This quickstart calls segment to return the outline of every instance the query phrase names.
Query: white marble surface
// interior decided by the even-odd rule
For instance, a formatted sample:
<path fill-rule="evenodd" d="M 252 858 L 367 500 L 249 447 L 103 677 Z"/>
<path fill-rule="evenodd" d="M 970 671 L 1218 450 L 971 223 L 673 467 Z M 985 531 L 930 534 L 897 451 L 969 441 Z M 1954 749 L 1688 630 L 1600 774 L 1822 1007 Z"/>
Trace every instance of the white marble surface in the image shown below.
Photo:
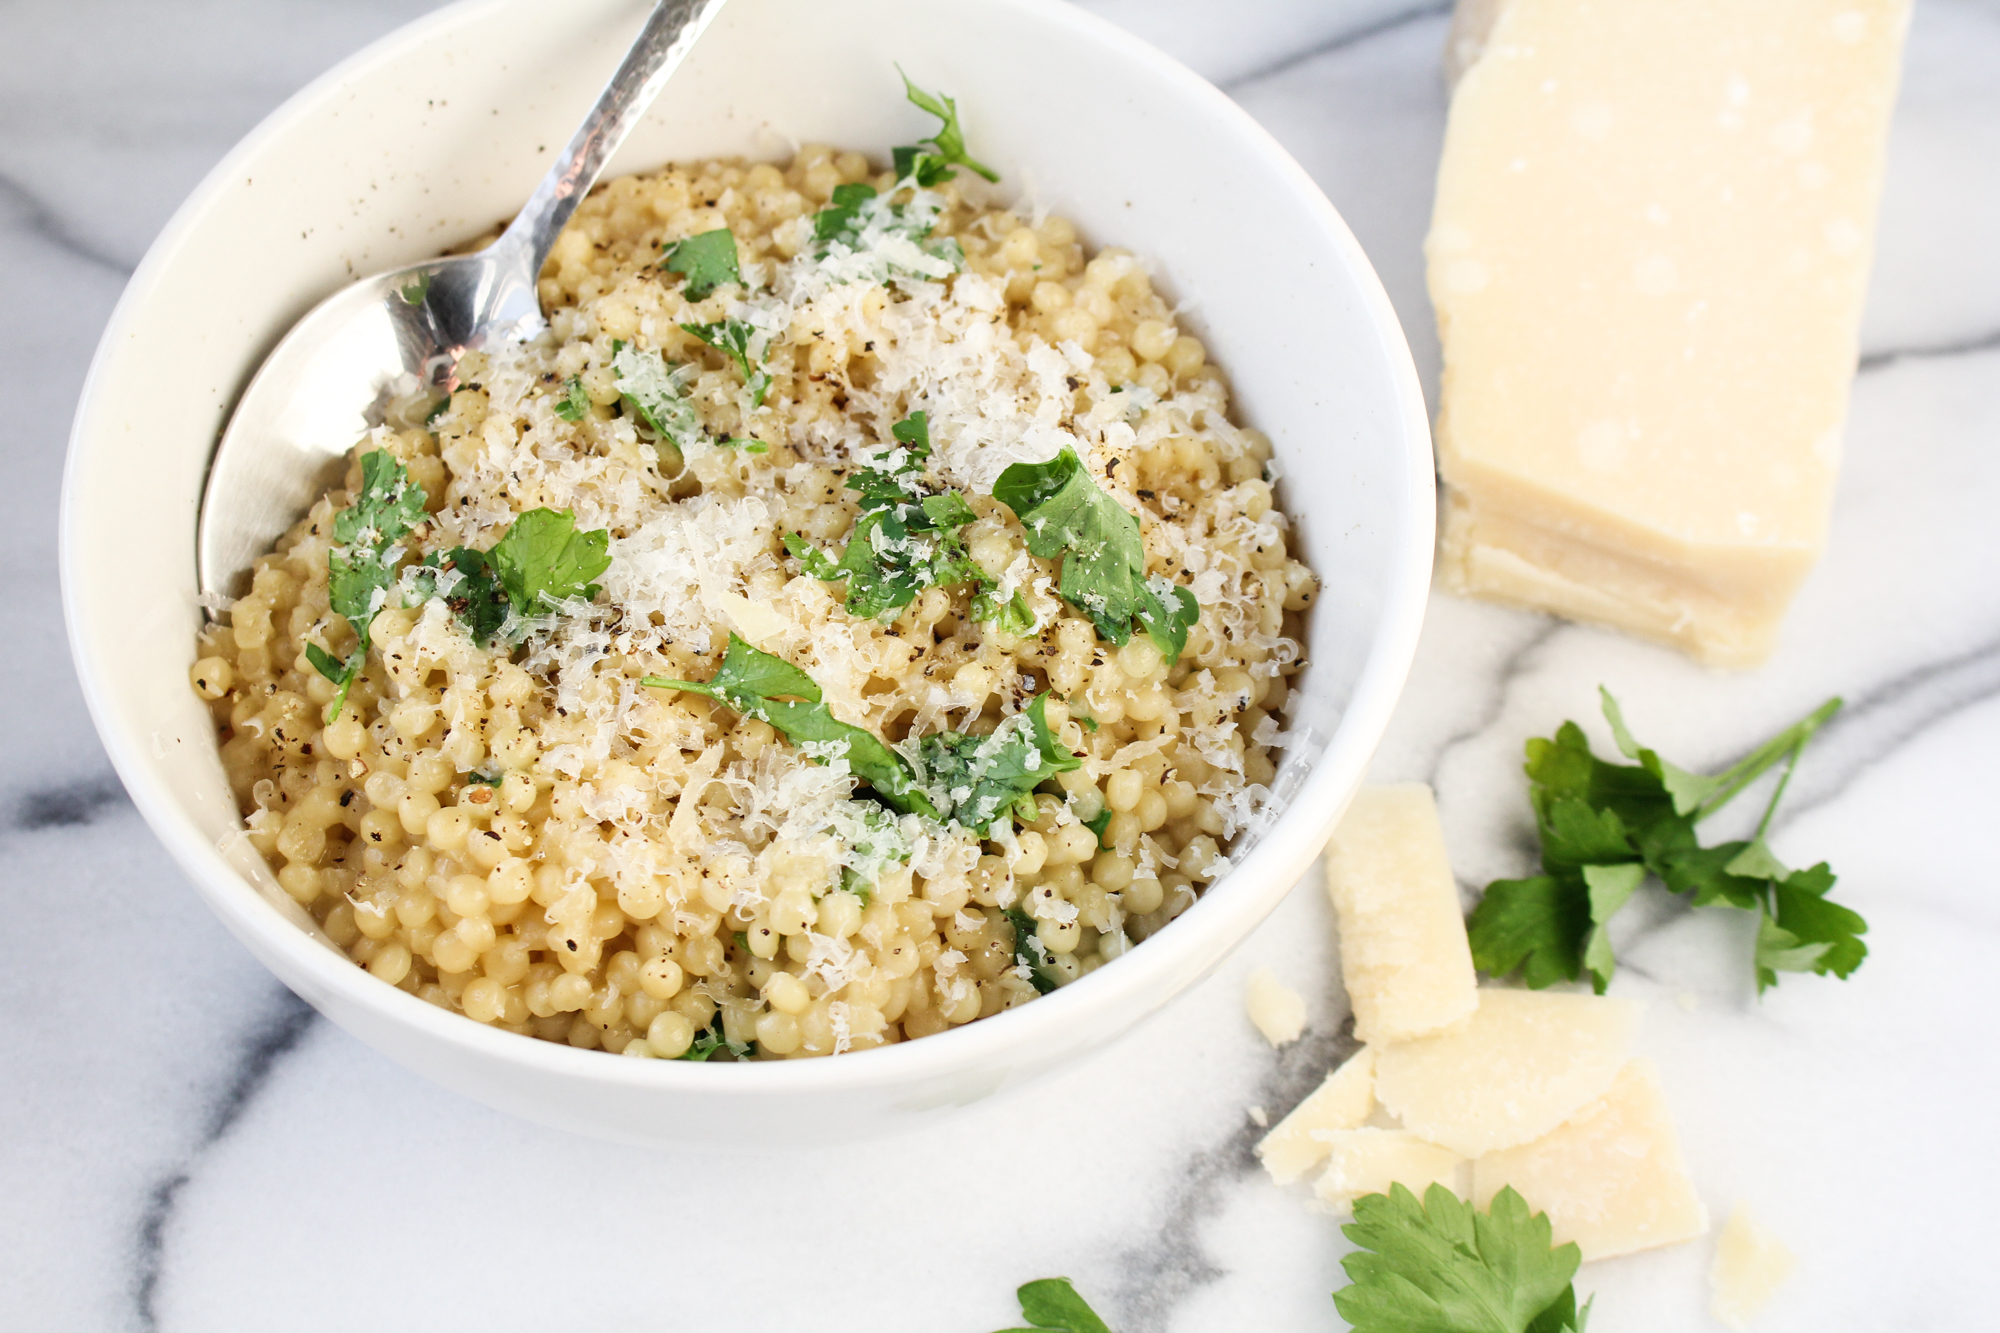
<path fill-rule="evenodd" d="M 55 500 L 67 420 L 98 332 L 129 271 L 178 201 L 233 141 L 308 77 L 430 5 L 423 0 L 11 0 L 0 10 L 0 569 L 0 631 L 15 671 L 0 699 L 0 881 L 9 944 L 0 987 L 0 1328 L 24 1330 L 759 1328 L 986 1331 L 1014 1321 L 1013 1285 L 1050 1272 L 1072 1274 L 1120 1332 L 1341 1328 L 1328 1300 L 1345 1246 L 1335 1226 L 1253 1169 L 1247 1106 L 1283 1111 L 1346 1044 L 1323 899 L 1310 879 L 1220 973 L 1089 1066 L 916 1138 L 745 1158 L 608 1149 L 499 1116 L 389 1065 L 287 995 L 208 918 L 122 796 L 86 720 L 62 639 L 54 550 Z M 1689 765 L 1717 761 L 1836 691 L 1851 704 L 1807 759 L 1776 843 L 1789 860 L 1831 859 L 1845 899 L 1869 916 L 1872 957 L 1852 982 L 1793 977 L 1760 1004 L 1750 991 L 1743 923 L 1647 894 L 1623 923 L 1618 991 L 1649 1002 L 1642 1046 L 1661 1064 L 1699 1189 L 1719 1219 L 1736 1197 L 1751 1199 L 1803 1262 L 1760 1326 L 1768 1331 L 1991 1328 L 2000 1292 L 1992 1137 L 2000 880 L 1992 848 L 2000 814 L 2000 353 L 2000 3 L 1919 0 L 1894 138 L 1875 283 L 1832 546 L 1765 670 L 1725 677 L 1616 636 L 1440 596 L 1377 777 L 1433 780 L 1467 890 L 1530 861 L 1518 746 L 1568 716 L 1587 717 L 1599 680 L 1621 692 L 1636 727 Z M 1094 0 L 1093 5 L 1216 78 L 1293 151 L 1344 212 L 1383 275 L 1430 383 L 1437 359 L 1419 255 L 1445 108 L 1436 70 L 1445 5 L 1404 0 Z M 1708 1242 L 1585 1268 L 1604 1333 L 1703 1329 Z M 1313 1030 L 1280 1056 L 1259 1043 L 1241 1014 L 1243 973 L 1262 962 L 1313 996 Z"/>

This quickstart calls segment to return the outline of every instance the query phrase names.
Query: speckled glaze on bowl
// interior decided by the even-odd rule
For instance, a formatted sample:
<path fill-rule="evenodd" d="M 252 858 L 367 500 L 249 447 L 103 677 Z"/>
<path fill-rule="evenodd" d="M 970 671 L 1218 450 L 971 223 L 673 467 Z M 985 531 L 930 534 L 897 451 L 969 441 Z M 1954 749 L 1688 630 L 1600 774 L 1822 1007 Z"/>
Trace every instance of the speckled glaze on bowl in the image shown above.
<path fill-rule="evenodd" d="M 644 0 L 472 0 L 405 27 L 332 71 L 278 109 L 214 170 L 155 242 L 118 304 L 88 377 L 73 431 L 62 505 L 62 572 L 72 650 L 96 725 L 128 791 L 205 901 L 244 945 L 320 1012 L 405 1066 L 482 1102 L 558 1127 L 624 1142 L 750 1146 L 890 1132 L 1018 1085 L 1111 1040 L 1209 971 L 1271 910 L 1303 872 L 1356 787 L 1397 699 L 1416 643 L 1430 575 L 1434 498 L 1426 411 L 1401 331 L 1368 261 L 1322 192 L 1246 114 L 1204 81 L 1114 27 L 1053 0 L 734 0 L 613 163 L 612 175 L 712 154 L 782 159 L 798 141 L 823 141 L 882 154 L 933 124 L 904 103 L 893 63 L 957 98 L 977 154 L 1003 172 L 1003 187 L 1076 220 L 1090 245 L 1118 244 L 1156 261 L 1160 283 L 1230 376 L 1241 419 L 1271 435 L 1304 559 L 1323 577 L 1279 780 L 1283 811 L 1233 857 L 1235 867 L 1180 918 L 1115 963 L 1033 1004 L 921 1040 L 823 1060 L 710 1064 L 621 1059 L 490 1029 L 383 984 L 316 939 L 244 837 L 207 713 L 186 678 L 198 621 L 193 532 L 205 466 L 229 405 L 266 350 L 311 305 L 351 278 L 434 253 L 505 218 L 531 188 L 645 17 Z"/>

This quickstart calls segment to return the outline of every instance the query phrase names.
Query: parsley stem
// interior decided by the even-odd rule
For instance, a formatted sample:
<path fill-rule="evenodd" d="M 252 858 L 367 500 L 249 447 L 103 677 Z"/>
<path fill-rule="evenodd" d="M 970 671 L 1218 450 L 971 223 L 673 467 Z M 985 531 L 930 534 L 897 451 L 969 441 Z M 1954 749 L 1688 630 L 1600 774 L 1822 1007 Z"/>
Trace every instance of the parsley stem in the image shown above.
<path fill-rule="evenodd" d="M 1691 818 L 1697 823 L 1714 814 L 1774 765 L 1789 758 L 1794 765 L 1807 742 L 1843 705 L 1843 700 L 1836 696 L 1717 776 L 1717 787 L 1699 806 Z M 1767 809 L 1764 822 L 1769 822 L 1770 813 Z M 1778 790 L 1781 795 L 1784 785 L 1782 781 Z M 1789 780 L 1789 767 L 1785 781 Z"/>

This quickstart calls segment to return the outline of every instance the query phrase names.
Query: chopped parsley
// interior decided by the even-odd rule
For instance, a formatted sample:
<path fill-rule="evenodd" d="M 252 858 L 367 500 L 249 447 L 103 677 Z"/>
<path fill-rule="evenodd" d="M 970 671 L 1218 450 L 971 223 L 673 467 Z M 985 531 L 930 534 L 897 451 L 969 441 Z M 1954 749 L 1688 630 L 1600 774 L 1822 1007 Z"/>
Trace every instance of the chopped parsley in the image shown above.
<path fill-rule="evenodd" d="M 772 382 L 772 376 L 761 367 L 767 348 L 767 335 L 748 322 L 732 318 L 712 323 L 683 323 L 679 327 L 703 342 L 729 354 L 738 364 L 750 393 L 752 411 L 762 406 Z"/>
<path fill-rule="evenodd" d="M 417 588 L 422 595 L 441 597 L 477 642 L 485 645 L 519 636 L 533 619 L 554 613 L 562 601 L 593 599 L 601 588 L 593 581 L 609 567 L 608 530 L 577 532 L 572 512 L 541 508 L 518 516 L 492 548 L 484 551 L 462 546 L 430 556 L 418 572 Z M 458 578 L 440 577 L 448 571 Z"/>
<path fill-rule="evenodd" d="M 345 659 L 337 659 L 317 644 L 307 644 L 306 654 L 313 667 L 337 687 L 324 718 L 330 723 L 340 715 L 352 684 L 364 664 L 371 640 L 369 624 L 386 603 L 389 589 L 398 579 L 396 565 L 401 540 L 427 519 L 425 491 L 411 480 L 404 465 L 386 450 L 375 450 L 361 456 L 361 489 L 333 519 L 334 544 L 329 549 L 329 597 L 331 609 L 348 621 L 356 636 L 356 645 Z"/>
<path fill-rule="evenodd" d="M 707 298 L 716 287 L 726 284 L 742 285 L 736 240 L 728 228 L 721 228 L 684 239 L 667 248 L 662 264 L 666 270 L 686 275 L 682 295 L 688 302 L 698 302 Z"/>
<path fill-rule="evenodd" d="M 1032 1328 L 1002 1330 L 1001 1333 L 1111 1333 L 1108 1327 L 1076 1291 L 1070 1279 L 1059 1277 L 1032 1281 L 1016 1289 L 1022 1315 Z"/>
<path fill-rule="evenodd" d="M 1333 1294 L 1336 1311 L 1359 1333 L 1586 1333 L 1589 1306 L 1577 1309 L 1572 1279 L 1581 1261 L 1577 1244 L 1552 1245 L 1552 1228 L 1546 1214 L 1530 1214 L 1527 1204 L 1511 1187 L 1502 1188 L 1483 1215 L 1442 1184 L 1432 1184 L 1421 1201 L 1406 1187 L 1396 1183 L 1387 1194 L 1364 1195 L 1354 1203 L 1354 1221 L 1341 1229 L 1359 1248 L 1341 1261 L 1351 1284 Z"/>
<path fill-rule="evenodd" d="M 700 694 L 773 726 L 820 764 L 842 759 L 855 777 L 869 784 L 878 799 L 898 813 L 915 813 L 987 836 L 1009 814 L 1028 820 L 1037 817 L 1024 802 L 1037 785 L 1060 772 L 1080 766 L 1080 760 L 1056 739 L 1045 718 L 1045 695 L 985 738 L 945 730 L 893 748 L 868 731 L 835 719 L 816 681 L 784 659 L 757 649 L 732 633 L 720 667 L 708 682 L 689 682 L 646 676 L 641 685 Z M 879 855 L 873 843 L 855 841 L 855 850 L 868 858 Z M 888 837 L 886 823 L 863 831 Z"/>
<path fill-rule="evenodd" d="M 1049 951 L 1038 938 L 1035 920 L 1020 908 L 1006 908 L 1004 913 L 1014 930 L 1013 955 L 1017 966 L 1027 969 L 1027 978 L 1039 994 L 1047 994 L 1059 987 L 1060 980 Z"/>
<path fill-rule="evenodd" d="M 705 1062 L 724 1049 L 735 1059 L 748 1059 L 754 1052 L 756 1043 L 734 1041 L 727 1036 L 719 1013 L 709 1025 L 698 1032 L 688 1050 L 676 1059 Z"/>
<path fill-rule="evenodd" d="M 825 248 L 836 241 L 853 248 L 858 246 L 864 207 L 878 196 L 874 186 L 863 183 L 844 183 L 833 190 L 828 207 L 814 214 L 814 239 L 822 247 L 820 253 L 825 254 Z"/>
<path fill-rule="evenodd" d="M 1032 795 L 1038 786 L 1058 773 L 1079 769 L 1082 761 L 1056 738 L 1045 717 L 1047 694 L 1040 694 L 1022 712 L 1002 722 L 989 736 L 974 736 L 949 730 L 924 736 L 915 743 L 914 767 L 940 817 L 986 837 L 1010 815 L 1029 823 L 1040 816 Z"/>
<path fill-rule="evenodd" d="M 826 582 L 846 582 L 845 606 L 851 616 L 891 620 L 926 587 L 972 583 L 983 592 L 991 582 L 967 554 L 958 532 L 977 516 L 963 495 L 950 490 L 930 491 L 919 480 L 931 452 L 926 414 L 920 411 L 891 428 L 898 445 L 877 457 L 877 466 L 855 470 L 845 485 L 860 496 L 861 509 L 838 561 L 812 546 L 799 534 L 786 534 L 783 544 L 808 575 Z M 1010 614 L 1008 607 L 997 607 L 995 615 Z"/>
<path fill-rule="evenodd" d="M 685 450 L 705 440 L 696 410 L 683 394 L 686 367 L 670 371 L 659 351 L 642 351 L 623 341 L 615 342 L 612 366 L 614 377 L 626 404 L 657 434 Z"/>
<path fill-rule="evenodd" d="M 858 181 L 835 187 L 828 206 L 813 216 L 814 258 L 825 259 L 839 250 L 858 254 L 899 241 L 914 247 L 918 255 L 883 253 L 879 279 L 885 281 L 908 274 L 935 279 L 964 267 L 963 249 L 954 238 L 929 239 L 940 211 L 935 196 L 917 194 L 904 203 L 880 195 L 873 186 Z"/>
<path fill-rule="evenodd" d="M 1198 618 L 1200 609 L 1192 592 L 1163 578 L 1147 578 L 1140 522 L 1099 486 L 1071 448 L 1065 446 L 1055 458 L 1043 463 L 1016 463 L 1000 474 L 993 495 L 1014 512 L 1024 528 L 1030 553 L 1042 558 L 1063 557 L 1057 592 L 1092 621 L 1101 637 L 1117 646 L 1127 643 L 1136 625 L 1153 640 L 1170 666 L 1184 650 L 1188 631 Z"/>
<path fill-rule="evenodd" d="M 994 590 L 988 589 L 975 594 L 970 609 L 975 621 L 991 624 L 998 632 L 1021 638 L 1033 633 L 1039 624 L 1036 614 L 1023 593 L 1017 592 L 1003 601 Z M 1087 721 L 1085 725 L 1094 730 L 1095 724 Z"/>
<path fill-rule="evenodd" d="M 591 403 L 580 377 L 572 377 L 565 383 L 563 391 L 554 407 L 555 414 L 564 421 L 575 423 L 582 421 L 590 413 Z"/>
<path fill-rule="evenodd" d="M 963 166 L 992 182 L 1000 180 L 997 173 L 968 155 L 954 99 L 940 94 L 930 94 L 917 87 L 898 67 L 905 84 L 908 100 L 921 109 L 939 118 L 941 124 L 933 134 L 915 145 L 895 148 L 893 152 L 894 169 L 898 180 L 913 180 L 920 187 L 929 188 L 955 177 L 954 167 Z"/>
<path fill-rule="evenodd" d="M 1842 705 L 1834 698 L 1721 773 L 1706 776 L 1678 768 L 1632 738 L 1615 698 L 1601 689 L 1602 707 L 1620 749 L 1634 766 L 1598 760 L 1579 726 L 1567 721 L 1553 737 L 1528 740 L 1526 770 L 1542 846 L 1542 875 L 1491 883 L 1467 924 L 1475 964 L 1497 978 L 1519 970 L 1533 989 L 1576 978 L 1586 970 L 1601 994 L 1617 966 L 1606 925 L 1650 874 L 1697 906 L 1724 905 L 1758 914 L 1754 964 L 1760 992 L 1777 982 L 1780 971 L 1807 971 L 1847 978 L 1866 957 L 1864 918 L 1826 897 L 1836 878 L 1825 863 L 1794 872 L 1774 858 L 1764 838 L 1800 754 L 1811 737 Z M 1786 766 L 1752 839 L 1703 847 L 1694 827 L 1780 763 Z"/>
<path fill-rule="evenodd" d="M 1107 804 L 1094 817 L 1082 821 L 1085 827 L 1089 828 L 1097 837 L 1100 850 L 1108 849 L 1108 845 L 1105 841 L 1105 835 L 1114 813 Z"/>

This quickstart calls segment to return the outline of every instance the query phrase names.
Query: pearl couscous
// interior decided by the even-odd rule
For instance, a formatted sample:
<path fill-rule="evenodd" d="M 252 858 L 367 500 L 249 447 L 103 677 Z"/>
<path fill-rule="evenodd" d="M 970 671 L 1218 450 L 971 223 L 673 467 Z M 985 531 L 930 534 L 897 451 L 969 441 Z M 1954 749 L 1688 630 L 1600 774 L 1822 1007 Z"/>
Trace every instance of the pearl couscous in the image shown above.
<path fill-rule="evenodd" d="M 919 186 L 852 153 L 808 146 L 787 166 L 711 161 L 610 181 L 581 204 L 542 272 L 548 334 L 516 350 L 468 358 L 450 399 L 397 414 L 358 446 L 345 478 L 255 567 L 250 588 L 202 638 L 191 681 L 212 707 L 251 840 L 330 941 L 383 981 L 488 1025 L 576 1046 L 657 1058 L 824 1056 L 932 1034 L 1020 1004 L 1105 964 L 1186 909 L 1269 799 L 1274 745 L 1315 577 L 1289 555 L 1263 436 L 1229 422 L 1225 381 L 1128 253 L 1086 251 L 1070 223 L 983 204 L 956 178 Z M 1139 516 L 1125 602 L 1086 583 L 1118 536 L 1060 536 L 1071 499 L 1117 528 L 1115 509 Z M 508 541 L 537 512 L 550 545 Z M 1075 475 L 1048 472 L 1068 450 Z"/>

